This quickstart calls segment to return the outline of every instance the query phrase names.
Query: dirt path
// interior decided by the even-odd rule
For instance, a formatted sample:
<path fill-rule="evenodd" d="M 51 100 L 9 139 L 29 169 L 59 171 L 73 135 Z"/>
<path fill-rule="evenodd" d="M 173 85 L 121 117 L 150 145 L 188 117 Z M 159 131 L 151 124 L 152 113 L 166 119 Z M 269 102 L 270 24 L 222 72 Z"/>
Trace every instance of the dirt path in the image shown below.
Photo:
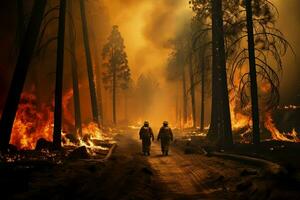
<path fill-rule="evenodd" d="M 148 166 L 152 173 L 151 180 L 155 185 L 151 187 L 153 195 L 162 199 L 233 199 L 231 198 L 237 199 L 238 195 L 235 191 L 236 184 L 248 178 L 242 177 L 239 175 L 244 169 L 255 170 L 253 167 L 234 162 L 211 157 L 211 158 L 201 155 L 187 155 L 175 148 L 171 148 L 170 156 L 161 156 L 160 146 L 158 142 L 153 142 L 151 149 L 151 156 L 147 157 L 141 155 L 140 141 L 138 141 L 134 133 L 132 133 L 119 141 L 120 147 L 116 155 L 125 153 L 127 156 L 131 156 L 135 161 L 143 163 Z"/>
<path fill-rule="evenodd" d="M 288 183 L 284 189 L 282 180 L 277 182 L 272 179 L 263 177 L 258 168 L 237 162 L 224 159 L 196 154 L 187 155 L 177 148 L 171 147 L 169 157 L 161 156 L 159 143 L 156 142 L 152 144 L 151 156 L 146 157 L 141 154 L 141 144 L 137 137 L 137 133 L 133 132 L 120 135 L 116 138 L 118 145 L 116 150 L 107 162 L 100 162 L 96 160 L 83 160 L 67 161 L 61 165 L 49 168 L 33 171 L 29 175 L 26 171 L 27 178 L 21 191 L 16 193 L 12 193 L 8 199 L 37 199 L 50 200 L 54 199 L 93 200 L 185 200 L 212 199 L 220 200 L 253 199 L 286 199 L 284 198 L 270 198 L 272 195 L 288 197 L 290 194 L 287 189 L 294 185 L 289 179 Z M 19 174 L 15 174 L 19 179 L 14 181 L 17 183 L 24 179 Z M 243 173 L 247 170 L 256 173 Z M 14 187 L 10 190 L 15 192 Z M 296 198 L 285 198 L 288 199 L 298 199 Z M 282 191 L 286 191 L 285 195 Z"/>

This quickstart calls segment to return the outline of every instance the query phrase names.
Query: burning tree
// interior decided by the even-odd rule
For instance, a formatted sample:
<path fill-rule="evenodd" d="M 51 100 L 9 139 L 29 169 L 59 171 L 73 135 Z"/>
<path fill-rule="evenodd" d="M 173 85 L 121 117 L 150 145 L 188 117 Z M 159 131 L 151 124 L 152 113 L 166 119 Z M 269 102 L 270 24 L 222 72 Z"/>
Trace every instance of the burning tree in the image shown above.
<path fill-rule="evenodd" d="M 289 45 L 280 31 L 274 25 L 275 21 L 275 17 L 278 12 L 273 4 L 267 0 L 243 1 L 237 1 L 231 0 L 223 1 L 222 6 L 220 2 L 209 0 L 196 0 L 191 1 L 198 20 L 202 22 L 203 28 L 197 33 L 196 38 L 200 38 L 211 30 L 212 46 L 214 50 L 214 42 L 218 41 L 213 38 L 221 35 L 219 33 L 214 35 L 214 28 L 222 27 L 224 30 L 225 57 L 228 68 L 230 68 L 230 78 L 232 90 L 230 94 L 234 103 L 241 102 L 240 109 L 249 108 L 249 104 L 252 103 L 253 133 L 253 143 L 259 143 L 259 131 L 258 98 L 256 90 L 256 75 L 259 77 L 258 81 L 262 84 L 258 93 L 265 95 L 259 99 L 264 99 L 264 107 L 268 110 L 277 106 L 279 99 L 278 86 L 279 88 L 279 79 L 275 68 L 280 71 L 282 64 L 281 58 L 286 52 Z M 217 131 L 214 128 L 218 120 L 215 119 L 216 111 L 221 109 L 216 107 L 217 95 L 221 93 L 217 91 L 220 84 L 216 84 L 216 76 L 220 76 L 220 71 L 214 69 L 216 58 L 223 58 L 219 56 L 215 57 L 216 53 L 213 51 L 213 64 L 212 68 L 213 72 L 212 85 L 212 116 L 210 129 L 212 134 Z M 216 14 L 224 12 L 221 16 L 223 23 L 219 23 L 217 27 L 214 24 L 214 11 L 215 2 L 224 8 Z M 245 63 L 249 58 L 250 72 L 245 69 Z M 267 57 L 267 51 L 273 58 Z M 235 116 L 230 117 L 235 119 Z M 234 104 L 231 108 L 236 106 Z"/>
<path fill-rule="evenodd" d="M 232 57 L 232 62 L 230 79 L 234 90 L 238 94 L 241 108 L 245 110 L 251 104 L 252 121 L 253 131 L 253 143 L 258 144 L 260 141 L 260 127 L 261 122 L 268 123 L 267 117 L 269 112 L 278 106 L 279 102 L 279 87 L 280 83 L 278 74 L 281 70 L 283 66 L 281 59 L 286 53 L 290 45 L 284 38 L 284 36 L 280 30 L 275 27 L 276 17 L 278 14 L 276 7 L 270 2 L 266 0 L 258 0 L 254 1 L 250 0 L 246 0 L 237 7 L 240 11 L 239 20 L 239 25 L 241 29 L 238 36 L 234 42 L 228 47 L 229 51 L 237 44 L 239 44 L 239 50 L 234 53 Z M 247 59 L 249 62 L 249 66 L 250 70 L 247 70 Z M 259 120 L 261 115 L 263 120 Z M 268 128 L 269 124 L 264 126 Z"/>
<path fill-rule="evenodd" d="M 46 6 L 46 0 L 36 0 L 33 9 L 29 23 L 25 34 L 23 40 L 19 53 L 15 70 L 13 76 L 8 94 L 2 115 L 0 123 L 0 146 L 1 150 L 7 150 L 10 139 L 13 124 L 16 114 L 18 107 L 18 105 L 24 85 L 31 59 L 33 55 L 38 36 L 43 18 L 44 11 Z"/>
<path fill-rule="evenodd" d="M 224 11 L 224 10 L 228 9 L 232 9 L 233 6 L 223 5 L 221 0 L 193 0 L 189 2 L 193 5 L 196 16 L 200 21 L 204 22 L 202 30 L 198 31 L 198 38 L 199 38 L 208 31 L 211 31 L 211 36 L 212 40 L 211 44 L 212 48 L 212 109 L 211 113 L 210 136 L 220 139 L 220 143 L 224 145 L 229 146 L 233 143 L 232 136 L 229 101 L 227 81 L 226 62 L 225 40 L 226 30 L 224 26 L 224 22 L 226 23 L 226 17 L 224 21 Z"/>
<path fill-rule="evenodd" d="M 56 74 L 55 95 L 55 104 L 54 117 L 53 144 L 54 148 L 58 149 L 61 148 L 61 142 L 62 120 L 62 101 L 63 79 L 64 57 L 64 51 L 65 31 L 65 27 L 66 5 L 66 0 L 60 0 L 59 19 L 58 29 L 57 50 L 57 57 Z"/>
<path fill-rule="evenodd" d="M 113 122 L 116 126 L 117 121 L 116 100 L 116 95 L 118 87 L 126 91 L 130 82 L 130 75 L 131 77 L 130 70 L 128 64 L 127 55 L 125 51 L 124 41 L 118 29 L 118 26 L 113 26 L 111 34 L 108 38 L 108 42 L 104 45 L 102 54 L 104 62 L 104 66 L 105 66 L 107 70 L 103 75 L 103 79 L 105 86 L 106 84 L 106 89 L 110 89 L 112 92 L 112 104 L 113 118 Z"/>

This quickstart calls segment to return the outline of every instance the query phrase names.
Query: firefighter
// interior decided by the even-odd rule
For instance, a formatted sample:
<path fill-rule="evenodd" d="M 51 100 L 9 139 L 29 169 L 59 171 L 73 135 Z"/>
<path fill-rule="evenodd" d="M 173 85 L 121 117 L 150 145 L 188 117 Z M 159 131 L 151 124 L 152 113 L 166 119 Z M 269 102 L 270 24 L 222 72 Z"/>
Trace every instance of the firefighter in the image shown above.
<path fill-rule="evenodd" d="M 157 139 L 158 141 L 161 140 L 161 150 L 163 155 L 167 156 L 168 154 L 170 141 L 173 141 L 173 134 L 171 128 L 169 128 L 168 123 L 169 122 L 165 121 L 163 122 L 163 126 L 161 127 L 159 132 L 158 135 Z"/>
<path fill-rule="evenodd" d="M 150 126 L 149 127 L 149 122 L 147 121 L 145 121 L 143 126 L 140 130 L 139 132 L 140 140 L 142 140 L 142 149 L 143 153 L 145 156 L 150 155 L 150 152 L 151 140 L 154 141 L 154 137 L 153 132 Z"/>

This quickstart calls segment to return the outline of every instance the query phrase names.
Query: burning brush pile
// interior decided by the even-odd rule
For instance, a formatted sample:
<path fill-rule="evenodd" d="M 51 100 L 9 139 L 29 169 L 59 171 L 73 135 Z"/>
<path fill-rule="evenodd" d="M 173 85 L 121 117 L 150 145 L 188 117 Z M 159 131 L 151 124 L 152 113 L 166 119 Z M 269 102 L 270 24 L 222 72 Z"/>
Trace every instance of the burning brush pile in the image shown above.
<path fill-rule="evenodd" d="M 261 130 L 261 136 L 262 140 L 267 141 L 273 141 L 296 142 L 296 143 L 300 142 L 300 128 L 299 123 L 295 122 L 295 120 L 299 119 L 300 113 L 300 109 L 294 105 L 293 107 L 287 106 L 279 107 L 274 110 L 261 113 L 261 126 L 260 124 Z M 251 117 L 249 113 L 246 109 L 243 111 L 235 109 L 235 106 L 231 106 L 231 113 L 232 127 L 235 139 L 242 143 L 250 143 L 252 140 L 252 122 Z"/>
<path fill-rule="evenodd" d="M 62 142 L 63 150 L 59 152 L 52 151 L 53 122 L 53 106 L 45 105 L 38 106 L 37 100 L 34 94 L 27 92 L 23 92 L 12 130 L 10 145 L 10 154 L 4 156 L 0 154 L 0 161 L 7 162 L 15 162 L 25 160 L 43 160 L 57 163 L 61 163 L 64 158 L 99 158 L 104 157 L 115 143 L 112 138 L 112 134 L 108 130 L 106 134 L 99 128 L 97 124 L 92 122 L 84 125 L 83 124 L 81 136 L 77 133 L 69 133 L 65 131 L 62 131 Z M 70 96 L 67 92 L 66 96 Z"/>

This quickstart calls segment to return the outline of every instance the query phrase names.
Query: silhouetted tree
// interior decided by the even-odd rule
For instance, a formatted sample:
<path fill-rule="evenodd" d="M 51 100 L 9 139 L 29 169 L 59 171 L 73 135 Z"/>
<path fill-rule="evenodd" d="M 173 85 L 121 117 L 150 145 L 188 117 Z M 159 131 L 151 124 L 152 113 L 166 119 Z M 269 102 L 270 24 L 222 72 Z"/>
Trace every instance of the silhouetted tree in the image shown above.
<path fill-rule="evenodd" d="M 78 69 L 77 71 L 78 65 L 76 55 L 76 37 L 75 26 L 72 15 L 73 7 L 72 1 L 69 1 L 68 7 L 69 13 L 68 17 L 69 25 L 69 47 L 71 62 L 72 79 L 73 87 L 73 97 L 74 103 L 75 123 L 75 127 L 76 131 L 81 137 L 82 133 L 82 129 L 81 112 L 80 107 L 81 109 L 80 102 L 78 74 Z"/>
<path fill-rule="evenodd" d="M 128 64 L 127 55 L 125 51 L 124 41 L 118 29 L 118 26 L 114 25 L 112 29 L 110 36 L 108 38 L 108 42 L 104 46 L 102 54 L 104 62 L 104 66 L 106 67 L 106 71 L 103 75 L 103 80 L 106 88 L 112 90 L 112 103 L 113 119 L 113 123 L 116 125 L 117 122 L 116 99 L 117 88 L 125 89 L 127 88 L 130 80 L 130 70 Z"/>
<path fill-rule="evenodd" d="M 259 122 L 259 113 L 258 102 L 257 85 L 256 68 L 254 39 L 253 28 L 253 20 L 252 5 L 252 0 L 245 0 L 246 10 L 247 25 L 248 41 L 249 62 L 250 72 L 251 92 L 252 115 L 253 127 L 253 143 L 256 144 L 260 143 Z"/>
<path fill-rule="evenodd" d="M 240 22 L 242 30 L 239 35 L 228 48 L 229 50 L 235 48 L 236 44 L 240 44 L 239 50 L 232 57 L 231 74 L 230 79 L 234 89 L 239 95 L 239 99 L 241 103 L 241 108 L 245 108 L 251 105 L 251 112 L 253 124 L 253 143 L 258 144 L 260 141 L 260 133 L 259 128 L 261 123 L 260 118 L 264 119 L 263 114 L 272 110 L 278 106 L 279 102 L 279 82 L 280 84 L 278 73 L 282 68 L 282 58 L 286 53 L 290 45 L 285 39 L 281 31 L 275 27 L 276 17 L 278 14 L 278 10 L 270 1 L 264 0 L 258 0 L 252 1 L 244 0 L 241 5 L 240 14 Z M 245 72 L 244 68 L 247 60 L 249 61 L 249 72 Z"/>
<path fill-rule="evenodd" d="M 92 110 L 93 118 L 94 122 L 98 124 L 99 126 L 99 118 L 103 117 L 101 116 L 99 116 L 97 99 L 96 88 L 95 79 L 93 70 L 93 66 L 91 57 L 91 53 L 89 41 L 88 24 L 87 24 L 85 8 L 85 2 L 84 0 L 80 0 L 80 7 L 82 23 L 83 35 L 83 39 L 84 43 L 85 51 L 87 66 L 88 76 L 90 93 L 91 97 Z"/>
<path fill-rule="evenodd" d="M 24 9 L 24 5 L 23 0 L 17 0 L 17 11 L 18 15 L 17 22 L 18 26 L 17 24 L 17 38 L 19 46 L 22 44 L 22 40 L 25 33 L 25 22 Z"/>
<path fill-rule="evenodd" d="M 198 35 L 199 31 L 201 32 L 203 28 L 203 19 L 197 18 L 197 16 L 193 16 L 191 25 L 192 37 L 192 48 L 195 65 L 196 70 L 195 75 L 195 84 L 201 83 L 200 84 L 201 93 L 200 114 L 200 131 L 204 131 L 205 108 L 205 95 L 206 91 L 210 91 L 208 89 L 209 85 L 207 77 L 206 77 L 210 68 L 209 66 L 209 62 L 211 55 L 211 51 L 209 39 L 208 34 L 208 32 L 204 32 L 199 38 Z"/>
<path fill-rule="evenodd" d="M 185 68 L 187 63 L 187 56 L 186 49 L 187 51 L 185 44 L 186 40 L 184 37 L 178 36 L 172 41 L 173 49 L 168 59 L 168 63 L 166 72 L 167 74 L 167 79 L 171 81 L 175 80 L 180 82 L 181 86 L 182 96 L 180 95 L 182 98 L 182 111 L 183 123 L 187 123 L 187 114 L 188 116 L 187 109 L 187 102 L 188 98 L 187 94 L 187 88 Z"/>
<path fill-rule="evenodd" d="M 33 7 L 31 16 L 19 53 L 16 66 L 13 75 L 10 87 L 2 114 L 2 117 L 0 123 L 0 150 L 7 150 L 10 139 L 13 124 L 21 94 L 23 89 L 30 62 L 32 58 L 40 29 L 41 24 L 43 19 L 43 15 L 47 1 L 45 0 L 36 0 Z"/>
<path fill-rule="evenodd" d="M 211 32 L 212 61 L 212 96 L 211 119 L 209 134 L 210 138 L 218 139 L 220 144 L 224 145 L 229 146 L 233 143 L 232 138 L 231 124 L 228 93 L 226 69 L 226 61 L 225 40 L 225 35 L 230 35 L 225 30 L 224 22 L 228 23 L 227 17 L 229 20 L 231 18 L 226 16 L 228 12 L 232 11 L 234 13 L 232 6 L 227 6 L 229 3 L 229 1 L 224 2 L 223 6 L 221 0 L 192 0 L 191 3 L 198 19 L 198 20 L 203 22 L 202 27 L 198 32 L 196 38 L 200 38 L 209 31 Z"/>
<path fill-rule="evenodd" d="M 99 115 L 101 116 L 99 120 L 101 120 L 98 122 L 102 125 L 103 125 L 104 117 L 103 112 L 102 87 L 101 70 L 101 62 L 99 56 L 98 43 L 95 36 L 94 30 L 95 29 L 91 28 L 91 38 L 93 42 L 95 62 L 96 81 L 98 96 L 97 94 L 98 100 Z"/>
<path fill-rule="evenodd" d="M 57 50 L 57 58 L 56 73 L 55 94 L 55 98 L 54 119 L 54 123 L 53 142 L 54 148 L 57 149 L 61 148 L 61 142 L 62 120 L 62 99 L 63 79 L 64 57 L 64 49 L 65 27 L 66 5 L 66 0 L 60 0 L 59 19 L 58 29 Z"/>

